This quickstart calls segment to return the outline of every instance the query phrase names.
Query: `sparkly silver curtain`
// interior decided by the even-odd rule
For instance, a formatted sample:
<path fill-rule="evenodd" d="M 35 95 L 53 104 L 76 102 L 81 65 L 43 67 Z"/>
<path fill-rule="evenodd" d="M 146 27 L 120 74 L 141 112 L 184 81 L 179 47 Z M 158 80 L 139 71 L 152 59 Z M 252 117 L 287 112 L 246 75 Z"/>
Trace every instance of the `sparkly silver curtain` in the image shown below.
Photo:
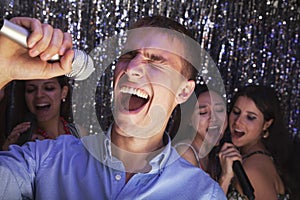
<path fill-rule="evenodd" d="M 32 0 L 0 0 L 0 15 L 8 18 L 15 16 L 27 16 L 36 17 L 43 21 L 70 32 L 73 36 L 75 47 L 89 52 L 99 45 L 102 47 L 96 59 L 97 66 L 101 67 L 101 62 L 112 50 L 107 51 L 102 41 L 125 30 L 130 23 L 143 16 L 150 15 L 163 15 L 174 19 L 192 29 L 195 37 L 202 47 L 208 51 L 215 62 L 223 78 L 229 102 L 237 87 L 252 83 L 270 85 L 276 89 L 281 100 L 287 127 L 294 138 L 300 137 L 300 44 L 299 38 L 300 30 L 300 0 L 196 0 L 192 1 L 174 0 L 152 0 L 148 1 L 144 0 Z M 98 93 L 105 93 L 107 100 L 103 97 L 99 110 L 103 113 L 98 116 L 103 120 L 110 121 L 110 116 L 105 116 L 110 101 L 111 87 L 111 70 L 107 70 L 108 77 L 102 79 L 98 84 Z M 90 102 L 83 93 L 77 101 Z M 75 102 L 74 110 L 79 109 Z"/>

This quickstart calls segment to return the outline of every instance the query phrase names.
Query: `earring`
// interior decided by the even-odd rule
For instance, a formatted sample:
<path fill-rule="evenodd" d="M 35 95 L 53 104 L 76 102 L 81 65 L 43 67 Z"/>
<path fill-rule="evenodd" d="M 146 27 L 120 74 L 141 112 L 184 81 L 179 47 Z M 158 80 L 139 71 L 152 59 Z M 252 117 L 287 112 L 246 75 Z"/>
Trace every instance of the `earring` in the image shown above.
<path fill-rule="evenodd" d="M 64 98 L 63 97 L 62 102 L 65 102 L 67 100 Z"/>
<path fill-rule="evenodd" d="M 269 132 L 270 131 L 266 130 L 264 131 L 263 132 L 262 137 L 265 139 L 269 137 Z"/>

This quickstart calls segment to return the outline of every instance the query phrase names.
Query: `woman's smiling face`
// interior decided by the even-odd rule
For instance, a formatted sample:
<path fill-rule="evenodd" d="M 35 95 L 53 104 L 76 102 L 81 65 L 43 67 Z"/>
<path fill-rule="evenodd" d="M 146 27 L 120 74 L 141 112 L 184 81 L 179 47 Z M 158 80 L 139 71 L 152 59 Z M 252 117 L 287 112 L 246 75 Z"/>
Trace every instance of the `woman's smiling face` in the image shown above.
<path fill-rule="evenodd" d="M 31 80 L 25 82 L 25 98 L 29 111 L 35 115 L 38 121 L 46 121 L 60 115 L 60 107 L 62 99 L 66 98 L 68 91 L 67 85 L 61 88 L 57 78 L 51 78 L 53 79 L 41 80 Z"/>
<path fill-rule="evenodd" d="M 217 145 L 220 139 L 223 135 L 227 126 L 227 114 L 226 105 L 222 97 L 218 94 L 212 91 L 206 91 L 198 96 L 198 102 L 195 106 L 191 121 L 194 129 L 197 130 L 197 134 L 199 134 L 203 141 L 207 133 L 215 133 L 214 136 L 219 138 L 213 138 Z"/>

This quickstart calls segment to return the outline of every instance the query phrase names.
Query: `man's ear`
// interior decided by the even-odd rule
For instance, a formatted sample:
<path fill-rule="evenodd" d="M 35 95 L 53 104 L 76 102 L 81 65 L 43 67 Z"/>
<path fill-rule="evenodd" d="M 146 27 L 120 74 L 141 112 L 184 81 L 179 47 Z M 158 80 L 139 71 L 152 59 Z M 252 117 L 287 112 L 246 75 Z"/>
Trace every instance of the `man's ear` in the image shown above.
<path fill-rule="evenodd" d="M 193 92 L 195 87 L 195 81 L 193 80 L 189 80 L 184 82 L 183 82 L 176 96 L 176 100 L 178 104 L 184 103 L 189 98 Z"/>

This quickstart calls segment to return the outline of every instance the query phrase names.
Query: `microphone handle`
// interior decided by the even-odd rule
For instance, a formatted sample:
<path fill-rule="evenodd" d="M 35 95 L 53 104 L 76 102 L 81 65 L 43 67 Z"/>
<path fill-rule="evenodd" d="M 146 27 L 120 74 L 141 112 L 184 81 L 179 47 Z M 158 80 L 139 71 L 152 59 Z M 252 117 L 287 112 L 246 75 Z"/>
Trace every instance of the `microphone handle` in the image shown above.
<path fill-rule="evenodd" d="M 255 198 L 254 193 L 254 189 L 250 182 L 246 173 L 240 161 L 237 160 L 233 162 L 233 170 L 242 188 L 243 192 L 248 198 L 250 200 L 254 200 Z"/>
<path fill-rule="evenodd" d="M 16 143 L 19 145 L 23 145 L 26 142 L 31 141 L 32 136 L 34 132 L 37 128 L 37 122 L 35 116 L 31 113 L 30 112 L 26 114 L 24 121 L 27 122 L 31 122 L 30 127 L 28 130 L 20 134 L 20 135 Z"/>

